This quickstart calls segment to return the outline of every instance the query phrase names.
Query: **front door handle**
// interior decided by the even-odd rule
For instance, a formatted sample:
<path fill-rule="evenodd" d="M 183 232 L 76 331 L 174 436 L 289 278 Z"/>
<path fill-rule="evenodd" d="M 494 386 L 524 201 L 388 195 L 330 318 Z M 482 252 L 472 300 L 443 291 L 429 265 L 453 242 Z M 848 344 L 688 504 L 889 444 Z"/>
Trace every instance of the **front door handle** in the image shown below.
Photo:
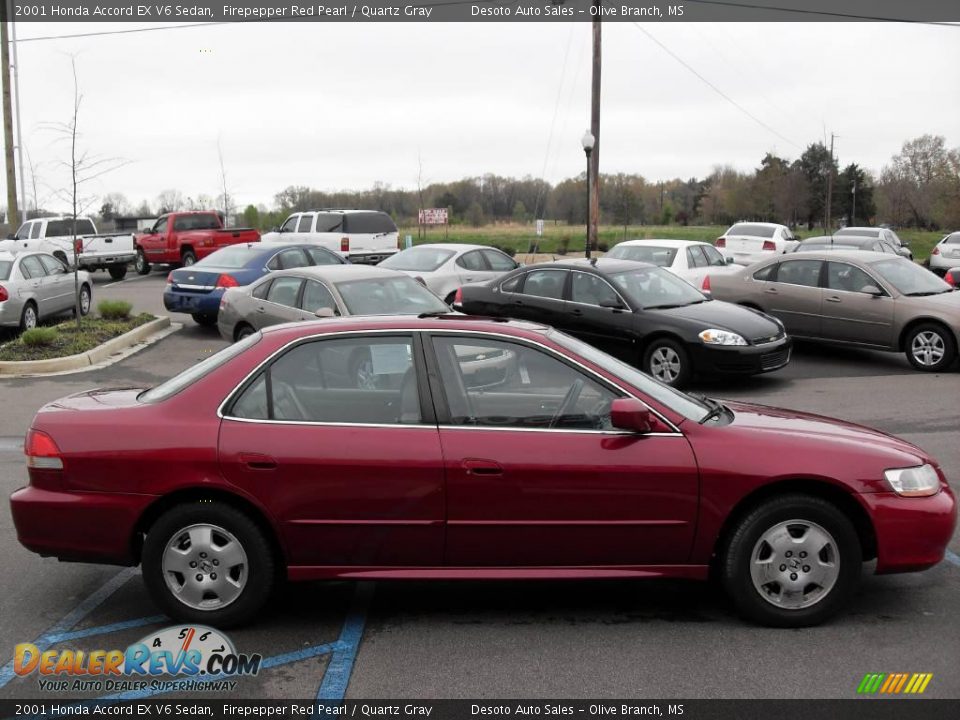
<path fill-rule="evenodd" d="M 263 306 L 259 306 L 257 309 L 257 312 L 260 313 L 265 313 L 266 311 L 264 307 Z"/>
<path fill-rule="evenodd" d="M 503 475 L 503 467 L 494 461 L 483 459 L 469 458 L 463 460 L 461 465 L 468 475 L 483 476 L 499 476 Z"/>
<path fill-rule="evenodd" d="M 239 457 L 242 463 L 250 470 L 272 470 L 277 467 L 277 463 L 275 459 L 267 455 L 258 453 L 241 453 Z"/>
<path fill-rule="evenodd" d="M 765 292 L 771 294 L 778 294 L 778 290 L 775 288 L 771 287 L 766 289 Z"/>
<path fill-rule="evenodd" d="M 837 296 L 831 296 L 826 298 L 827 303 L 828 302 L 837 303 L 841 302 L 841 298 Z"/>
<path fill-rule="evenodd" d="M 579 308 L 575 308 L 571 310 L 571 314 L 574 316 L 579 317 L 583 315 L 583 311 Z"/>

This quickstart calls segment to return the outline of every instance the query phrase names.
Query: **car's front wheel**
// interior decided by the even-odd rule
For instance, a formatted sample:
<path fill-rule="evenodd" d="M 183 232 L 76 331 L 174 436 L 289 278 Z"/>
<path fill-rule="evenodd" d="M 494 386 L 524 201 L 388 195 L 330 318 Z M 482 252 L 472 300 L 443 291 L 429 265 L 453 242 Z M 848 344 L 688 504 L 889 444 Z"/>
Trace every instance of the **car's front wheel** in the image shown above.
<path fill-rule="evenodd" d="M 216 501 L 174 506 L 160 517 L 149 530 L 144 543 L 142 559 L 144 581 L 153 599 L 167 615 L 178 621 L 202 623 L 219 627 L 233 626 L 249 621 L 269 598 L 275 579 L 275 564 L 269 543 L 260 527 L 239 509 Z"/>
<path fill-rule="evenodd" d="M 721 575 L 727 592 L 741 613 L 747 618 L 764 625 L 779 627 L 801 627 L 819 624 L 840 610 L 853 594 L 858 583 L 862 564 L 862 550 L 856 531 L 848 518 L 834 505 L 820 498 L 805 495 L 791 494 L 769 500 L 752 510 L 737 524 L 720 558 Z"/>
<path fill-rule="evenodd" d="M 674 387 L 681 387 L 688 382 L 692 373 L 691 365 L 688 354 L 680 343 L 668 338 L 661 338 L 654 341 L 648 346 L 644 354 L 642 370 L 664 383 Z"/>
<path fill-rule="evenodd" d="M 953 362 L 956 352 L 951 333 L 943 326 L 932 323 L 925 323 L 911 330 L 905 341 L 905 350 L 907 358 L 913 367 L 919 370 L 930 372 L 939 372 L 949 367 Z"/>

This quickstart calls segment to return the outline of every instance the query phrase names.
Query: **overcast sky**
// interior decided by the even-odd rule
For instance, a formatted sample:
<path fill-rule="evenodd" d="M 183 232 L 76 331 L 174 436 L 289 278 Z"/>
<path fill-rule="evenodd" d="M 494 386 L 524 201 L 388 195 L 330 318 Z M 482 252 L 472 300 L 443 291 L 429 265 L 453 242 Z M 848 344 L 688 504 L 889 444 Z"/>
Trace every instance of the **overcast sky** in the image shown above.
<path fill-rule="evenodd" d="M 19 43 L 23 144 L 33 160 L 42 208 L 65 210 L 52 191 L 68 186 L 67 173 L 57 165 L 69 157 L 69 148 L 46 126 L 69 119 L 73 91 L 69 57 L 75 55 L 82 95 L 80 147 L 97 156 L 121 158 L 129 163 L 91 186 L 87 194 L 122 192 L 135 204 L 171 187 L 190 195 L 220 193 L 217 143 L 220 138 L 230 190 L 238 204 L 273 204 L 273 195 L 290 184 L 328 190 L 365 188 L 378 181 L 405 188 L 415 187 L 420 156 L 425 183 L 488 173 L 542 177 L 552 182 L 581 173 L 585 163 L 579 140 L 589 121 L 590 23 L 337 24 L 307 23 L 250 23 Z M 601 172 L 639 173 L 651 180 L 707 175 L 717 163 L 751 170 L 768 150 L 791 159 L 833 130 L 839 159 L 878 171 L 906 140 L 926 133 L 944 135 L 952 148 L 960 144 L 960 28 L 885 23 L 644 24 L 648 32 L 770 129 L 762 126 L 710 88 L 631 23 L 604 24 Z M 146 26 L 116 23 L 17 23 L 18 39 Z"/>

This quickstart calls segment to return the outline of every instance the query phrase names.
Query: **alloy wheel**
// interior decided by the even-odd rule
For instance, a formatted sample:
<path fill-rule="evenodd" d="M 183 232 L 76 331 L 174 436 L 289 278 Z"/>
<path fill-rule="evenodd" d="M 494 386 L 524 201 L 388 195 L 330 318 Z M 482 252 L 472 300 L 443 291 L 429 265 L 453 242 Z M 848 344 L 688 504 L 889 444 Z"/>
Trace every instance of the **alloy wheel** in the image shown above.
<path fill-rule="evenodd" d="M 674 349 L 666 346 L 655 348 L 650 357 L 650 374 L 662 381 L 669 384 L 675 381 L 680 375 L 682 368 L 681 359 Z"/>
<path fill-rule="evenodd" d="M 914 337 L 911 346 L 911 353 L 919 364 L 926 367 L 932 367 L 938 364 L 942 359 L 946 351 L 945 342 L 941 335 L 931 330 L 927 330 L 919 333 Z"/>
<path fill-rule="evenodd" d="M 763 533 L 755 545 L 750 559 L 750 572 L 753 585 L 762 598 L 773 605 L 786 610 L 798 610 L 809 607 L 821 601 L 836 584 L 840 571 L 840 561 L 837 543 L 831 534 L 821 526 L 808 520 L 797 519 L 778 523 Z"/>
<path fill-rule="evenodd" d="M 175 532 L 164 549 L 161 563 L 163 576 L 168 588 L 175 598 L 188 607 L 199 610 L 218 610 L 230 605 L 240 596 L 246 586 L 249 574 L 249 565 L 246 552 L 235 536 L 220 526 L 208 524 L 194 524 Z"/>

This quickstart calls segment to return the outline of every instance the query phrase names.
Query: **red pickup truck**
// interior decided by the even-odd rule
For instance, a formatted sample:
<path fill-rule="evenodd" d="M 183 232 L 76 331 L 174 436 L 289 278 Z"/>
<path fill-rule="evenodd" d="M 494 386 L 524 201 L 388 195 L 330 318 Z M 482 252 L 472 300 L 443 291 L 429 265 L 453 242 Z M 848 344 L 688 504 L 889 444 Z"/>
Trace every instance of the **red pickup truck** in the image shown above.
<path fill-rule="evenodd" d="M 151 229 L 135 237 L 135 268 L 139 275 L 149 274 L 152 264 L 175 264 L 188 266 L 218 249 L 233 244 L 256 242 L 260 240 L 260 233 L 254 228 L 224 228 L 219 214 L 211 211 L 172 212 L 159 217 Z"/>

